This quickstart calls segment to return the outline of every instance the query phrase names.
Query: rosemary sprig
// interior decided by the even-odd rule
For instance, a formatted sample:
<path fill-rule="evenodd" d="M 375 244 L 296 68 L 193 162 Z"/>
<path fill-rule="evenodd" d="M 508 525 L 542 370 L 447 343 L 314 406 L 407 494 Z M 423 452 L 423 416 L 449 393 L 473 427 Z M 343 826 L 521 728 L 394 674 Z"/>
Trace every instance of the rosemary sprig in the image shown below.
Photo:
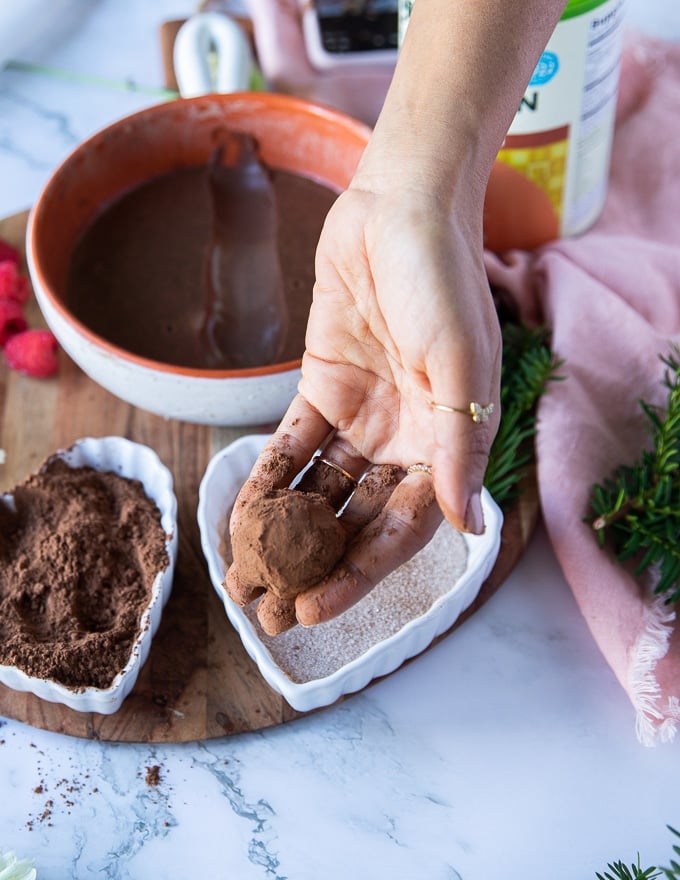
<path fill-rule="evenodd" d="M 503 349 L 501 372 L 501 422 L 491 450 L 485 478 L 485 486 L 503 511 L 507 512 L 521 491 L 520 484 L 534 460 L 533 438 L 536 431 L 536 406 L 549 381 L 558 379 L 556 372 L 561 362 L 554 358 L 549 345 L 549 334 L 545 328 L 532 329 L 520 324 L 507 322 L 502 325 Z"/>
<path fill-rule="evenodd" d="M 655 880 L 663 875 L 653 866 L 643 870 L 640 865 L 640 859 L 638 854 L 637 864 L 633 863 L 629 867 L 620 861 L 606 865 L 608 869 L 604 874 L 597 872 L 596 875 L 597 880 Z"/>
<path fill-rule="evenodd" d="M 667 880 L 680 880 L 680 865 L 675 859 L 671 859 L 670 867 L 663 867 L 651 866 L 645 869 L 641 869 L 639 853 L 636 864 L 632 863 L 629 867 L 620 861 L 606 865 L 608 869 L 604 874 L 596 873 L 597 880 L 656 880 L 663 877 Z M 680 838 L 680 832 L 668 824 L 667 828 L 677 837 Z M 680 846 L 676 844 L 672 848 L 676 856 L 680 857 Z"/>
<path fill-rule="evenodd" d="M 662 867 L 661 869 L 666 880 L 680 880 L 680 863 L 672 858 L 669 867 Z M 680 845 L 674 843 L 673 848 L 674 854 L 680 859 Z M 680 833 L 676 829 L 669 825 L 667 827 L 676 837 L 680 839 Z"/>
<path fill-rule="evenodd" d="M 680 600 L 680 359 L 680 350 L 676 347 L 669 356 L 660 358 L 665 365 L 664 383 L 669 392 L 665 410 L 640 400 L 641 406 L 648 420 L 651 436 L 651 449 L 643 450 L 638 461 L 632 465 L 621 465 L 601 484 L 594 485 L 591 492 L 592 524 L 601 548 L 609 541 L 615 556 L 621 563 L 631 559 L 635 564 L 634 573 L 637 577 L 653 566 L 658 570 L 658 580 L 654 588 L 655 594 L 669 593 L 665 601 L 669 603 Z"/>

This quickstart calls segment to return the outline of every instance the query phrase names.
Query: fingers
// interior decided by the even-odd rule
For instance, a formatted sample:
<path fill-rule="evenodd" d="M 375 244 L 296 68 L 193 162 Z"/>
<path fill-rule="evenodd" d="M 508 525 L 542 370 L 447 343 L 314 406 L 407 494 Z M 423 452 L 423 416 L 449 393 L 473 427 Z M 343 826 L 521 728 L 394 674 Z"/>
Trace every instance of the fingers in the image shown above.
<path fill-rule="evenodd" d="M 325 419 L 298 394 L 292 401 L 277 430 L 268 442 L 255 463 L 248 478 L 239 492 L 233 507 L 229 524 L 229 532 L 232 537 L 237 528 L 242 511 L 254 499 L 274 490 L 287 487 L 308 462 L 311 455 L 327 438 L 331 429 Z M 230 598 L 240 606 L 246 605 L 263 593 L 266 588 L 243 584 L 233 563 L 226 573 L 224 586 Z"/>
<path fill-rule="evenodd" d="M 325 442 L 331 431 L 331 427 L 316 409 L 310 406 L 302 396 L 296 395 L 276 431 L 261 453 L 239 493 L 233 509 L 230 526 L 232 533 L 238 522 L 240 511 L 254 498 L 276 489 L 286 488 L 307 464 L 315 451 Z"/>
<path fill-rule="evenodd" d="M 318 493 L 336 510 L 340 509 L 354 490 L 359 479 L 369 465 L 349 444 L 331 438 L 329 425 L 317 411 L 298 395 L 291 404 L 279 427 L 260 455 L 238 495 L 230 519 L 230 536 L 234 536 L 245 509 L 252 501 L 276 490 L 287 488 L 302 470 L 307 467 L 296 487 L 297 491 Z M 265 586 L 243 582 L 235 565 L 231 565 L 226 573 L 224 586 L 230 598 L 240 606 L 246 606 L 265 591 Z M 267 621 L 266 632 L 274 628 L 280 629 L 288 621 L 286 628 L 295 622 L 292 602 L 287 609 L 269 599 L 262 608 L 262 618 Z M 325 443 L 322 454 L 309 464 L 310 457 Z"/>
<path fill-rule="evenodd" d="M 495 355 L 489 354 L 489 361 L 492 365 L 487 379 L 483 380 L 473 374 L 469 366 L 455 371 L 455 382 L 448 382 L 440 387 L 434 388 L 429 402 L 435 442 L 431 462 L 437 499 L 446 518 L 456 529 L 479 535 L 484 532 L 481 493 L 490 451 L 500 420 L 500 388 L 499 384 L 501 348 L 500 341 Z M 461 399 L 461 387 L 468 397 Z"/>
<path fill-rule="evenodd" d="M 394 490 L 405 475 L 405 471 L 400 467 L 393 465 L 376 465 L 366 473 L 352 495 L 342 513 L 340 520 L 349 538 L 353 538 L 362 528 L 375 519 L 388 502 Z"/>
<path fill-rule="evenodd" d="M 495 423 L 475 424 L 470 420 L 470 424 L 436 426 L 439 440 L 432 462 L 434 484 L 437 500 L 447 520 L 458 530 L 475 534 L 483 534 L 484 528 L 481 494 L 489 453 L 495 432 Z M 445 413 L 437 414 L 436 422 L 455 416 Z M 461 415 L 456 414 L 457 418 L 463 419 Z"/>
<path fill-rule="evenodd" d="M 337 510 L 341 508 L 355 489 L 360 479 L 369 465 L 368 461 L 357 453 L 351 446 L 332 437 L 302 476 L 294 488 L 304 492 L 314 492 L 320 495 Z"/>
<path fill-rule="evenodd" d="M 296 617 L 303 626 L 311 626 L 335 617 L 356 603 L 387 575 L 413 556 L 428 543 L 442 520 L 442 514 L 436 502 L 432 479 L 428 473 L 413 473 L 398 482 L 381 512 L 356 535 L 339 566 L 321 583 L 299 594 L 295 602 Z"/>
<path fill-rule="evenodd" d="M 235 566 L 231 565 L 228 570 L 225 577 L 224 586 L 230 598 L 238 605 L 242 607 L 246 606 L 264 592 L 264 587 L 252 587 L 243 584 L 239 577 Z"/>
<path fill-rule="evenodd" d="M 295 611 L 295 603 L 293 599 L 281 598 L 270 592 L 266 592 L 262 597 L 257 607 L 256 615 L 263 630 L 268 636 L 275 636 L 292 628 L 297 622 Z"/>
<path fill-rule="evenodd" d="M 274 490 L 286 488 L 309 464 L 315 452 L 322 447 L 322 453 L 303 475 L 296 487 L 301 491 L 316 491 L 338 509 L 351 493 L 369 463 L 348 444 L 332 437 L 331 425 L 300 394 L 294 399 L 276 431 L 261 453 L 238 495 L 231 518 L 232 531 L 238 521 L 240 510 L 255 497 Z"/>

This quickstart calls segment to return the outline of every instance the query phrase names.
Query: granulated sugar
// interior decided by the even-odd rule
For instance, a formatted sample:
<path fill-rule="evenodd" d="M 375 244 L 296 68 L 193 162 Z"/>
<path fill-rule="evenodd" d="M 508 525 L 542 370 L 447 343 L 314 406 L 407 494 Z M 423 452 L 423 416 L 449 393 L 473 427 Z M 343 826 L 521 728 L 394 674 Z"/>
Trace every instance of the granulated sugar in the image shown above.
<path fill-rule="evenodd" d="M 275 637 L 267 637 L 259 626 L 256 615 L 257 601 L 243 609 L 276 663 L 293 682 L 301 683 L 326 677 L 361 655 L 373 646 L 398 632 L 408 623 L 427 612 L 435 601 L 450 591 L 467 567 L 467 548 L 463 536 L 444 522 L 425 548 L 385 579 L 357 604 L 333 620 L 308 628 L 297 626 Z"/>

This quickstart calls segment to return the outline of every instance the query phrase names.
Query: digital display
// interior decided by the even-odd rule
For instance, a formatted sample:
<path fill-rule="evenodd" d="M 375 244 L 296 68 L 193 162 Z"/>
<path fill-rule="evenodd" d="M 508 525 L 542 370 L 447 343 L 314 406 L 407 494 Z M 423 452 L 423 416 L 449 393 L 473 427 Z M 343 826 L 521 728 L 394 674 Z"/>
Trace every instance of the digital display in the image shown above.
<path fill-rule="evenodd" d="M 350 52 L 363 52 L 390 49 L 395 51 L 398 46 L 398 16 L 396 0 L 315 0 L 315 8 L 320 21 L 321 41 L 325 51 L 332 54 L 338 54 Z"/>

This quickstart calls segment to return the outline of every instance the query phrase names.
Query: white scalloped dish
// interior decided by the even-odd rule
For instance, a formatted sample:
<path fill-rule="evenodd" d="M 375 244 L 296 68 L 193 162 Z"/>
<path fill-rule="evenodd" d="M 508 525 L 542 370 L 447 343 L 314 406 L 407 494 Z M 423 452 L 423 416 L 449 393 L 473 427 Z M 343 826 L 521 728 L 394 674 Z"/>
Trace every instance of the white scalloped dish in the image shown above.
<path fill-rule="evenodd" d="M 71 469 L 92 468 L 101 472 L 111 472 L 126 479 L 140 481 L 147 496 L 159 509 L 161 526 L 165 534 L 165 553 L 168 563 L 160 566 L 151 586 L 147 604 L 140 610 L 138 627 L 127 661 L 112 679 L 110 686 L 72 686 L 59 681 L 30 674 L 20 665 L 0 665 L 0 682 L 13 690 L 32 693 L 43 700 L 63 704 L 75 711 L 109 714 L 116 712 L 135 684 L 140 670 L 148 657 L 153 637 L 159 626 L 163 608 L 170 595 L 177 553 L 177 503 L 173 488 L 173 476 L 151 448 L 120 437 L 110 436 L 101 438 L 84 438 L 76 441 L 70 448 L 57 451 L 51 458 L 61 459 Z M 84 523 L 92 506 L 91 496 L 84 492 L 79 500 L 83 507 Z M 116 584 L 100 581 L 98 572 L 95 578 L 98 590 L 115 589 Z M 15 509 L 12 492 L 0 496 L 10 510 Z M 130 546 L 131 557 L 141 549 L 137 546 Z M 158 541 L 157 556 L 162 556 L 162 547 Z M 74 573 L 74 591 L 80 573 Z M 121 525 L 121 533 L 127 537 L 126 526 Z M 87 542 L 88 527 L 84 527 Z M 71 650 L 60 646 L 61 651 Z M 88 638 L 86 629 L 83 638 Z"/>
<path fill-rule="evenodd" d="M 239 490 L 269 436 L 253 435 L 240 438 L 214 456 L 204 474 L 199 491 L 198 519 L 202 546 L 214 588 L 223 603 L 227 615 L 264 679 L 298 711 L 309 711 L 331 704 L 343 696 L 360 690 L 374 679 L 392 672 L 425 649 L 440 635 L 448 631 L 463 611 L 472 603 L 495 563 L 500 547 L 502 513 L 486 490 L 481 499 L 487 529 L 482 536 L 463 535 L 444 523 L 429 544 L 407 563 L 383 580 L 368 596 L 334 620 L 309 628 L 298 626 L 278 636 L 268 637 L 258 624 L 254 603 L 244 609 L 232 602 L 222 585 L 226 568 L 224 556 L 228 515 Z"/>

